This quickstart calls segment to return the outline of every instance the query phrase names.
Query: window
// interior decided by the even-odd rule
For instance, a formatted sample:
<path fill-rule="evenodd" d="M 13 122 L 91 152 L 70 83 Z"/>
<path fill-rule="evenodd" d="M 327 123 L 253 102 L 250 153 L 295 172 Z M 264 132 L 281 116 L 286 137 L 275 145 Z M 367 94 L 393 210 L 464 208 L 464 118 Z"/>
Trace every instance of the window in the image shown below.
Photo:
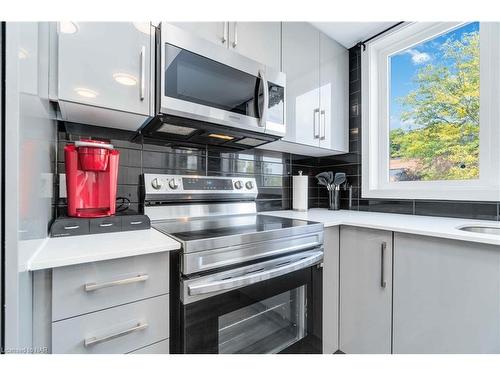
<path fill-rule="evenodd" d="M 500 146 L 499 61 L 500 27 L 498 23 L 412 23 L 406 24 L 370 43 L 362 54 L 363 153 L 362 196 L 372 198 L 447 199 L 500 201 Z"/>

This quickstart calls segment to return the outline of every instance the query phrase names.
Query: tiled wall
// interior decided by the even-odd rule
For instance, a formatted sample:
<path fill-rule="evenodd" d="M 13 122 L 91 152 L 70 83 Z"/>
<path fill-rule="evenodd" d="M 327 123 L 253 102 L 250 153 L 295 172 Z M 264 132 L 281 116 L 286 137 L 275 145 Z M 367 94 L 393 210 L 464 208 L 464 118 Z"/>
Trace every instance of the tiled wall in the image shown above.
<path fill-rule="evenodd" d="M 120 160 L 118 190 L 117 196 L 129 198 L 132 203 L 131 208 L 139 211 L 141 173 L 162 173 L 222 176 L 226 175 L 245 176 L 255 177 L 259 190 L 257 205 L 259 211 L 291 209 L 291 194 L 290 173 L 294 167 L 293 162 L 301 159 L 290 154 L 255 149 L 238 153 L 222 152 L 203 147 L 199 149 L 184 149 L 152 144 L 146 140 L 139 143 L 130 142 L 131 133 L 122 131 L 81 125 L 59 123 L 57 169 L 59 173 L 65 173 L 64 156 L 64 147 L 67 143 L 85 137 L 110 140 L 113 145 L 120 151 Z M 63 215 L 66 208 L 66 200 L 61 198 L 56 200 L 55 215 Z M 59 191 L 57 185 L 55 191 Z"/>
<path fill-rule="evenodd" d="M 316 166 L 311 167 L 311 175 L 326 170 L 346 173 L 348 180 L 353 187 L 352 209 L 363 211 L 386 212 L 420 215 L 443 216 L 491 220 L 500 220 L 500 202 L 480 202 L 446 201 L 408 200 L 395 199 L 391 200 L 383 199 L 366 199 L 361 197 L 361 72 L 360 49 L 355 47 L 349 51 L 350 57 L 350 95 L 349 99 L 350 109 L 349 127 L 350 131 L 350 154 L 303 161 L 307 164 Z M 317 207 L 326 207 L 327 203 L 323 197 L 327 197 L 323 188 L 318 190 L 318 199 L 314 202 Z M 342 208 L 348 208 L 347 191 L 341 191 L 341 204 Z"/>

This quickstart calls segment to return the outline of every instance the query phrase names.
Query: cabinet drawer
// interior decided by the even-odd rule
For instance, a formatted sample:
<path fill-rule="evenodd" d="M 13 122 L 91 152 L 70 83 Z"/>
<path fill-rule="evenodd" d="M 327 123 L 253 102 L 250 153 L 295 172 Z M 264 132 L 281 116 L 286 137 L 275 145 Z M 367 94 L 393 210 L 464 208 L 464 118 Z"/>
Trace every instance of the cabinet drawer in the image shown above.
<path fill-rule="evenodd" d="M 169 292 L 169 253 L 165 252 L 124 258 L 57 268 L 53 269 L 52 288 L 52 320 L 55 321 L 134 301 L 164 294 Z"/>
<path fill-rule="evenodd" d="M 90 220 L 90 233 L 92 234 L 101 233 L 105 233 L 121 231 L 121 217 L 106 217 L 104 218 L 98 218 Z"/>
<path fill-rule="evenodd" d="M 90 233 L 89 219 L 74 218 L 76 219 L 68 218 L 55 220 L 51 227 L 50 231 L 52 237 L 60 237 L 80 235 L 85 235 Z"/>
<path fill-rule="evenodd" d="M 121 223 L 123 232 L 124 231 L 135 230 L 148 229 L 151 227 L 150 224 L 150 218 L 145 215 L 123 215 L 121 218 L 122 222 Z"/>
<path fill-rule="evenodd" d="M 116 354 L 127 353 L 168 338 L 169 334 L 169 295 L 165 295 L 132 303 L 77 317 L 56 322 L 52 324 L 52 347 L 53 353 L 109 354 Z"/>
<path fill-rule="evenodd" d="M 142 348 L 131 352 L 127 354 L 169 354 L 169 339 L 167 339 L 162 341 Z"/>

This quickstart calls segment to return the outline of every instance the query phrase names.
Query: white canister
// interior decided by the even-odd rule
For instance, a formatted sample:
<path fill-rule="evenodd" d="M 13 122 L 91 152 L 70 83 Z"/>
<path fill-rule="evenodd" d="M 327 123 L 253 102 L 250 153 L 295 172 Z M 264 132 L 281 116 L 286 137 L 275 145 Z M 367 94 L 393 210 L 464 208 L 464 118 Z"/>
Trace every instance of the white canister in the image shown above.
<path fill-rule="evenodd" d="M 292 206 L 293 210 L 300 211 L 308 211 L 308 175 L 302 175 L 302 171 L 299 171 L 299 176 L 293 176 L 293 199 Z"/>

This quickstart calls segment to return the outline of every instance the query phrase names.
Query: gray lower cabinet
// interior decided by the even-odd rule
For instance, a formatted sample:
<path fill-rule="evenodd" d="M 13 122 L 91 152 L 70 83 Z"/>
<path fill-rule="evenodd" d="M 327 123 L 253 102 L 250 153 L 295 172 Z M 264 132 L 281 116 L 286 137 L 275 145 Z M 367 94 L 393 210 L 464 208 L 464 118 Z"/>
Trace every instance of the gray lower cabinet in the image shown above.
<path fill-rule="evenodd" d="M 338 336 L 339 312 L 339 227 L 325 228 L 324 239 L 323 281 L 323 354 L 329 354 L 335 353 L 339 348 Z"/>
<path fill-rule="evenodd" d="M 392 298 L 392 232 L 341 226 L 340 232 L 340 305 L 339 348 L 343 353 L 391 353 L 391 320 Z"/>
<path fill-rule="evenodd" d="M 169 338 L 169 310 L 168 295 L 148 299 L 56 322 L 52 323 L 52 347 L 53 353 L 105 354 L 126 353 L 165 339 Z"/>
<path fill-rule="evenodd" d="M 169 252 L 156 253 L 74 265 L 35 272 L 33 288 L 33 346 L 40 348 L 46 348 L 48 352 L 60 354 L 67 353 L 123 353 L 156 353 L 169 354 L 170 313 L 169 308 Z"/>
<path fill-rule="evenodd" d="M 393 349 L 394 353 L 500 353 L 500 251 L 498 246 L 395 233 L 394 242 L 394 308 Z"/>
<path fill-rule="evenodd" d="M 169 293 L 169 280 L 168 276 L 169 262 L 169 253 L 159 253 L 77 265 L 57 268 L 52 271 L 52 320 L 55 321 L 130 302 Z"/>

